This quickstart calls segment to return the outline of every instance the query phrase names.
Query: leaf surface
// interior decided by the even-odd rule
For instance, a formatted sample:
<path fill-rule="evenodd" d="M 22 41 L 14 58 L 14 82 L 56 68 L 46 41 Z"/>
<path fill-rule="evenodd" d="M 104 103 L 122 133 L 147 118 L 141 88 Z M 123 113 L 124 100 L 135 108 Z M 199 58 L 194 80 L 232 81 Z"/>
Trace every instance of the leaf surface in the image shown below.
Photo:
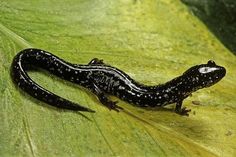
<path fill-rule="evenodd" d="M 37 1 L 25 0 L 0 1 L 0 108 L 0 156 L 105 156 L 210 156 L 236 156 L 236 142 L 235 134 L 236 126 L 236 111 L 235 107 L 236 79 L 235 75 L 236 63 L 235 56 L 221 44 L 218 40 L 181 2 L 172 0 L 122 0 L 112 1 L 72 0 L 68 1 L 62 0 L 41 0 Z M 119 100 L 119 105 L 125 108 L 124 112 L 117 113 L 109 110 L 100 104 L 94 95 L 81 87 L 62 80 L 44 71 L 30 72 L 30 76 L 37 82 L 49 90 L 63 97 L 95 110 L 97 113 L 80 113 L 58 110 L 34 99 L 14 86 L 10 78 L 10 67 L 12 59 L 19 51 L 28 47 L 34 47 L 46 50 L 70 62 L 87 64 L 93 57 L 102 58 L 104 62 L 119 68 L 136 80 L 145 84 L 153 85 L 165 82 L 181 74 L 188 68 L 197 64 L 205 63 L 211 58 L 218 64 L 227 68 L 227 76 L 215 86 L 195 92 L 193 96 L 184 101 L 184 106 L 193 109 L 189 117 L 182 117 L 173 112 L 174 104 L 164 109 L 142 109 Z M 193 105 L 191 101 L 199 101 L 200 105 Z"/>

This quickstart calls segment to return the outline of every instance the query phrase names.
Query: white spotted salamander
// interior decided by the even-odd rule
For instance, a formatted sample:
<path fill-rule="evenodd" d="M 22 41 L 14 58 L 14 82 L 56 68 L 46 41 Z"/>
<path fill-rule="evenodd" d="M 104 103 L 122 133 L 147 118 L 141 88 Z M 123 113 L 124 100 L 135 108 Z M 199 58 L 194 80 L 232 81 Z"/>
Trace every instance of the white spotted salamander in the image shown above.
<path fill-rule="evenodd" d="M 172 103 L 176 103 L 175 112 L 186 116 L 191 109 L 182 108 L 182 102 L 193 92 L 199 89 L 211 86 L 221 80 L 226 75 L 226 70 L 223 66 L 218 66 L 215 62 L 211 60 L 206 64 L 197 65 L 192 67 L 179 76 L 164 84 L 153 86 L 144 85 L 135 81 L 129 76 L 120 70 L 104 63 L 103 61 L 96 58 L 92 60 L 86 65 L 74 64 L 67 62 L 48 52 L 43 50 L 30 48 L 32 49 L 26 49 L 20 52 L 14 57 L 11 68 L 11 74 L 13 82 L 24 91 L 33 97 L 48 104 L 59 108 L 80 111 L 94 112 L 93 110 L 79 105 L 79 104 L 72 102 L 54 94 L 42 87 L 32 80 L 28 75 L 26 71 L 37 68 L 44 69 L 53 74 L 61 78 L 80 85 L 90 90 L 97 96 L 101 103 L 110 109 L 118 111 L 123 109 L 117 105 L 117 102 L 111 101 L 108 97 L 108 95 L 113 95 L 132 104 L 142 107 L 148 107 L 164 106 Z"/>

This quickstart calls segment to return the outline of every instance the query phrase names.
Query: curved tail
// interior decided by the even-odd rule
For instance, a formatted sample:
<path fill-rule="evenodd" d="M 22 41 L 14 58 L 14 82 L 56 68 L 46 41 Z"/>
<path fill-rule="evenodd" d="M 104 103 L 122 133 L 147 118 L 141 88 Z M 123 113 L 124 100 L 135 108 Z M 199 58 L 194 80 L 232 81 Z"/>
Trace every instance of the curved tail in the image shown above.
<path fill-rule="evenodd" d="M 78 111 L 96 112 L 90 109 L 79 105 L 79 104 L 72 102 L 52 93 L 39 85 L 30 78 L 26 72 L 26 70 L 30 69 L 33 65 L 34 66 L 50 71 L 49 68 L 54 66 L 54 67 L 58 66 L 59 63 L 65 63 L 62 65 L 66 66 L 67 63 L 55 56 L 49 53 L 39 49 L 25 49 L 17 54 L 14 58 L 11 67 L 11 76 L 14 83 L 24 91 L 33 97 L 50 105 L 58 108 L 71 110 Z M 55 72 L 53 74 L 57 75 Z"/>

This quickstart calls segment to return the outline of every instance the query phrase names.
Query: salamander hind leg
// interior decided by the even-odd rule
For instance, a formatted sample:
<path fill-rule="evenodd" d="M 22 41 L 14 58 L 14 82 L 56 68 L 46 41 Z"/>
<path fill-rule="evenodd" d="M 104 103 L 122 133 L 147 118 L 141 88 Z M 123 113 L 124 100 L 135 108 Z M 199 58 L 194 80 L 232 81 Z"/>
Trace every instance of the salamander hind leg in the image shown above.
<path fill-rule="evenodd" d="M 96 64 L 94 65 L 99 64 L 104 64 L 103 60 L 102 59 L 94 58 L 87 64 L 92 65 L 93 65 Z"/>
<path fill-rule="evenodd" d="M 175 112 L 181 115 L 188 116 L 189 116 L 189 111 L 190 113 L 191 109 L 186 109 L 186 107 L 183 107 L 182 109 L 182 104 L 183 100 L 182 100 L 176 103 L 176 105 Z"/>
<path fill-rule="evenodd" d="M 100 102 L 109 109 L 112 110 L 114 110 L 118 112 L 121 110 L 123 110 L 123 108 L 117 105 L 117 101 L 113 101 L 109 100 L 109 99 L 101 89 L 94 84 L 93 83 L 93 88 L 92 90 L 97 96 Z"/>

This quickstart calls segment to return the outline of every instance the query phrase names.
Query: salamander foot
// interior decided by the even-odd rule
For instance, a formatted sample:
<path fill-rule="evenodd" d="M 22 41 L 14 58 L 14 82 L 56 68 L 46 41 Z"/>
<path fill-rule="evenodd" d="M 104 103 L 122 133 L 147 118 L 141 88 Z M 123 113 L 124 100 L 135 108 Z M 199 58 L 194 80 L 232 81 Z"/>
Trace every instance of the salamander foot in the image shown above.
<path fill-rule="evenodd" d="M 121 110 L 123 110 L 123 108 L 117 105 L 118 101 L 110 101 L 108 100 L 107 102 L 103 102 L 103 103 L 108 109 L 117 111 L 118 112 Z"/>
<path fill-rule="evenodd" d="M 189 111 L 190 113 L 191 109 L 186 109 L 186 107 L 184 107 L 179 110 L 175 110 L 175 112 L 181 115 L 185 116 L 189 116 Z"/>

